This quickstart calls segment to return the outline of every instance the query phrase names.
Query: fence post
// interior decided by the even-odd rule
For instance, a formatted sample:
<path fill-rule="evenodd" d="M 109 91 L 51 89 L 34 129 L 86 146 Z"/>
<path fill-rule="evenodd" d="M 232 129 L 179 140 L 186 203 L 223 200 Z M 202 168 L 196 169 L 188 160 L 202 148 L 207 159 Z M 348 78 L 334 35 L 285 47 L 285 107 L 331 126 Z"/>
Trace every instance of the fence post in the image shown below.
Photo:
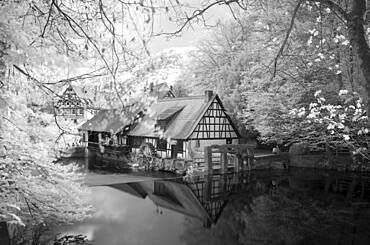
<path fill-rule="evenodd" d="M 228 169 L 228 162 L 227 155 L 227 151 L 223 150 L 221 152 L 221 172 L 222 174 L 227 173 Z"/>
<path fill-rule="evenodd" d="M 211 147 L 210 146 L 206 146 L 205 148 L 204 146 L 204 155 L 205 165 L 205 169 L 208 175 L 212 175 L 213 174 L 213 170 L 212 155 Z"/>
<path fill-rule="evenodd" d="M 98 140 L 99 152 L 103 153 L 102 152 L 102 133 L 99 132 L 98 135 Z"/>
<path fill-rule="evenodd" d="M 243 160 L 241 157 L 242 156 L 238 156 L 236 160 L 236 172 L 243 171 L 244 171 L 244 167 Z"/>
<path fill-rule="evenodd" d="M 251 170 L 254 164 L 254 148 L 247 148 L 248 162 L 248 169 Z"/>
<path fill-rule="evenodd" d="M 213 176 L 211 175 L 207 175 L 206 177 L 205 175 L 204 182 L 204 188 L 203 192 L 204 190 L 203 197 L 204 195 L 204 200 L 207 202 L 211 201 L 212 191 L 213 180 Z"/>
<path fill-rule="evenodd" d="M 85 149 L 84 149 L 85 165 L 85 170 L 88 171 L 89 169 L 89 158 L 88 141 L 89 141 L 88 138 L 88 131 L 84 131 L 83 134 L 84 143 Z"/>

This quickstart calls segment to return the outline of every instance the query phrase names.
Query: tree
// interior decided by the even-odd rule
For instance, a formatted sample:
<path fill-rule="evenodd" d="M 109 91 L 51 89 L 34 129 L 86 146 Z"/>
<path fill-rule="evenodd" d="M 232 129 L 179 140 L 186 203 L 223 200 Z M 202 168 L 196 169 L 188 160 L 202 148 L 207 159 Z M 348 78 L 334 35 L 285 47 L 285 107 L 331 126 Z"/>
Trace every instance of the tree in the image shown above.
<path fill-rule="evenodd" d="M 281 125 L 286 123 L 286 129 L 292 129 L 295 121 L 292 122 L 283 118 L 292 109 L 298 105 L 307 105 L 314 100 L 313 92 L 320 89 L 336 94 L 341 89 L 345 88 L 359 91 L 357 81 L 351 82 L 344 72 L 357 67 L 352 63 L 348 65 L 345 59 L 350 51 L 346 42 L 341 24 L 333 23 L 333 16 L 326 10 L 320 13 L 311 9 L 318 6 L 305 5 L 300 11 L 299 15 L 295 21 L 296 28 L 292 30 L 290 34 L 291 38 L 288 43 L 289 49 L 280 54 L 279 65 L 274 68 L 272 63 L 286 35 L 286 28 L 291 23 L 290 13 L 295 5 L 296 1 L 285 1 L 281 3 L 269 3 L 269 9 L 264 9 L 259 6 L 238 13 L 236 21 L 221 22 L 214 30 L 214 34 L 208 39 L 201 43 L 193 55 L 193 62 L 184 76 L 188 81 L 188 87 L 194 91 L 198 91 L 211 88 L 221 95 L 228 109 L 235 114 L 247 124 L 252 124 L 264 133 L 271 132 L 275 135 L 290 131 L 281 131 Z M 317 19 L 323 20 L 317 23 Z M 276 77 L 271 80 L 272 75 Z"/>
<path fill-rule="evenodd" d="M 273 78 L 275 77 L 279 59 L 283 56 L 285 50 L 289 48 L 289 39 L 294 30 L 295 21 L 299 18 L 300 14 L 297 13 L 307 4 L 315 5 L 318 7 L 311 10 L 319 13 L 320 20 L 321 21 L 324 6 L 329 9 L 331 15 L 344 24 L 348 32 L 347 34 L 349 42 L 359 59 L 360 63 L 360 67 L 365 81 L 363 85 L 365 87 L 367 100 L 367 110 L 370 114 L 370 69 L 368 65 L 370 61 L 370 49 L 367 36 L 368 34 L 365 28 L 368 19 L 366 18 L 367 10 L 366 0 L 354 0 L 350 1 L 334 0 L 309 0 L 305 2 L 303 0 L 291 1 L 295 4 L 291 16 L 292 16 L 284 37 L 274 59 L 273 63 L 271 63 L 273 70 Z M 271 3 L 248 2 L 236 0 L 232 0 L 228 1 L 214 1 L 205 3 L 192 13 L 185 12 L 185 16 L 181 16 L 178 18 L 180 26 L 178 30 L 173 32 L 174 35 L 180 32 L 190 23 L 197 21 L 201 21 L 205 13 L 216 6 L 222 5 L 228 8 L 236 19 L 235 10 L 237 8 L 244 10 L 252 9 L 254 10 L 258 9 L 264 11 L 269 9 Z"/>
<path fill-rule="evenodd" d="M 2 92 L 0 112 L 1 119 L 0 124 L 0 146 L 2 150 L 0 165 L 0 220 L 5 221 L 17 228 L 13 235 L 25 242 L 30 242 L 35 235 L 42 230 L 50 228 L 55 224 L 81 220 L 89 216 L 91 209 L 89 198 L 89 191 L 83 182 L 83 174 L 78 172 L 78 167 L 74 165 L 64 165 L 55 162 L 53 145 L 59 128 L 52 124 L 54 117 L 33 110 L 20 100 L 26 100 L 25 96 L 16 97 L 12 92 Z"/>
<path fill-rule="evenodd" d="M 370 160 L 370 148 L 368 138 L 369 131 L 367 122 L 366 109 L 361 98 L 358 93 L 350 93 L 346 90 L 340 90 L 339 95 L 340 99 L 335 103 L 329 103 L 322 95 L 320 90 L 315 93 L 316 102 L 310 104 L 307 108 L 303 107 L 299 109 L 293 109 L 291 113 L 293 117 L 298 117 L 301 123 L 300 134 L 306 136 L 305 141 L 317 146 L 325 147 L 328 150 L 348 149 L 353 157 L 354 163 L 351 168 L 355 169 L 368 168 L 363 162 Z M 312 137 L 312 130 L 307 130 L 307 127 L 314 128 L 318 128 L 321 130 L 315 130 L 316 136 Z M 293 139 L 296 135 L 291 136 Z M 318 135 L 316 132 L 321 132 Z"/>
<path fill-rule="evenodd" d="M 326 6 L 343 18 L 346 23 L 348 29 L 348 33 L 349 39 L 351 44 L 355 50 L 360 60 L 361 69 L 365 79 L 365 85 L 364 85 L 366 89 L 368 102 L 367 103 L 367 110 L 368 116 L 370 113 L 370 68 L 368 65 L 370 61 L 370 47 L 367 39 L 367 35 L 365 31 L 367 4 L 366 0 L 355 0 L 351 2 L 351 8 L 349 11 L 345 8 L 341 2 L 337 3 L 333 1 L 319 1 L 325 6 Z"/>
<path fill-rule="evenodd" d="M 134 3 L 122 1 L 66 1 L 60 0 L 40 1 L 21 1 L 12 0 L 0 2 L 0 113 L 1 185 L 0 219 L 17 224 L 26 225 L 27 230 L 57 222 L 71 222 L 86 217 L 91 209 L 88 199 L 83 198 L 88 192 L 76 167 L 57 164 L 52 156 L 54 142 L 58 129 L 50 117 L 36 111 L 32 104 L 37 100 L 37 104 L 41 104 L 53 97 L 57 97 L 59 87 L 76 80 L 101 79 L 111 96 L 111 102 L 123 106 L 128 105 L 124 99 L 131 91 L 126 86 L 124 74 L 134 69 L 141 59 L 149 56 L 148 42 L 153 32 L 153 17 L 156 12 L 168 12 L 168 8 L 157 2 L 145 1 Z"/>
<path fill-rule="evenodd" d="M 78 78 L 101 78 L 111 94 L 113 104 L 123 106 L 128 105 L 124 98 L 131 93 L 132 84 L 125 84 L 124 73 L 133 70 L 140 62 L 142 58 L 150 56 L 149 41 L 157 35 L 178 35 L 192 24 L 198 22 L 208 26 L 205 16 L 209 10 L 218 6 L 227 8 L 238 24 L 225 26 L 223 35 L 219 36 L 217 49 L 212 45 L 204 47 L 202 55 L 210 54 L 205 65 L 208 73 L 202 78 L 218 81 L 219 91 L 225 91 L 224 97 L 229 99 L 227 103 L 232 107 L 243 104 L 238 110 L 241 114 L 245 113 L 247 93 L 254 90 L 268 92 L 283 91 L 278 99 L 282 101 L 276 106 L 276 97 L 272 96 L 265 100 L 272 110 L 286 112 L 293 103 L 309 104 L 313 98 L 306 96 L 308 91 L 327 84 L 332 79 L 340 86 L 342 77 L 337 66 L 342 54 L 346 52 L 354 57 L 347 60 L 354 60 L 358 57 L 368 98 L 370 97 L 370 52 L 365 29 L 366 0 L 355 0 L 349 1 L 335 0 L 283 1 L 278 3 L 234 0 L 225 0 L 206 1 L 196 7 L 170 0 L 162 1 L 94 1 L 38 0 L 30 2 L 12 0 L 0 2 L 0 82 L 3 113 L 1 122 L 4 133 L 2 145 L 6 148 L 15 149 L 12 156 L 21 166 L 41 160 L 51 161 L 44 154 L 35 160 L 32 155 L 33 144 L 25 144 L 24 149 L 20 142 L 13 142 L 12 135 L 17 134 L 34 142 L 35 133 L 24 129 L 35 123 L 35 117 L 26 122 L 7 112 L 24 114 L 29 103 L 43 93 L 55 96 L 57 85 L 67 83 Z M 174 21 L 180 26 L 177 30 L 167 32 L 158 29 L 155 19 Z M 246 49 L 244 41 L 250 38 L 249 34 L 253 34 L 255 46 L 260 53 L 248 58 L 251 49 Z M 27 152 L 27 159 L 16 159 L 17 152 Z M 23 172 L 26 177 L 33 177 L 32 167 Z M 340 41 L 341 45 L 332 45 L 331 41 L 343 37 Z M 13 79 L 14 70 L 25 79 Z M 341 30 L 333 29 L 329 24 L 346 27 Z M 12 100 L 27 95 L 28 101 Z M 88 72 L 81 72 L 80 66 L 87 66 Z M 308 41 L 313 45 L 309 48 L 301 44 Z M 72 78 L 69 71 L 62 68 L 67 66 L 71 68 Z M 287 118 L 280 118 L 278 122 L 285 122 Z M 291 93 L 300 93 L 292 99 Z M 256 10 L 257 16 L 248 15 Z M 291 81 L 295 81 L 298 85 L 291 86 Z M 370 113 L 370 103 L 368 99 L 368 109 Z M 264 17 L 258 20 L 258 14 Z M 329 29 L 335 38 L 331 38 Z M 28 94 L 21 94 L 24 89 Z M 253 26 L 257 28 L 251 33 Z M 310 35 L 304 33 L 311 30 Z M 307 87 L 303 90 L 298 86 Z M 323 45 L 325 39 L 327 46 Z"/>

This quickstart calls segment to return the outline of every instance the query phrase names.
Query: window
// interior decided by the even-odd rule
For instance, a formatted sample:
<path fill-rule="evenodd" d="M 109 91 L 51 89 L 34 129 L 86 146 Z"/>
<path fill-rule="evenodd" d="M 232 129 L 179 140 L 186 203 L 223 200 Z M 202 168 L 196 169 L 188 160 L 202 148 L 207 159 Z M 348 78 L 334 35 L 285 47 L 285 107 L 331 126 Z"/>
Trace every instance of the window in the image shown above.
<path fill-rule="evenodd" d="M 200 148 L 200 140 L 196 140 L 195 142 L 195 146 L 196 148 Z"/>
<path fill-rule="evenodd" d="M 72 109 L 72 114 L 75 115 L 76 115 L 76 109 Z"/>
<path fill-rule="evenodd" d="M 113 135 L 112 139 L 113 141 L 113 145 L 117 145 L 118 143 L 118 139 L 117 135 Z"/>
<path fill-rule="evenodd" d="M 166 125 L 169 123 L 165 120 L 157 120 L 155 127 L 157 130 L 166 130 Z"/>
<path fill-rule="evenodd" d="M 144 141 L 144 138 L 140 137 L 132 137 L 131 139 L 131 143 L 132 147 L 139 148 Z"/>
<path fill-rule="evenodd" d="M 226 144 L 232 144 L 232 139 L 226 139 Z"/>
<path fill-rule="evenodd" d="M 182 153 L 183 151 L 183 141 L 179 140 L 178 140 L 176 145 L 174 145 L 175 151 L 178 153 Z"/>
<path fill-rule="evenodd" d="M 121 136 L 123 135 L 119 136 L 121 146 L 122 145 L 127 145 L 127 137 L 125 136 Z"/>
<path fill-rule="evenodd" d="M 83 112 L 83 109 L 79 109 L 79 112 L 82 116 Z"/>
<path fill-rule="evenodd" d="M 167 143 L 166 139 L 158 139 L 157 142 L 157 150 L 162 151 L 166 151 L 167 149 Z"/>

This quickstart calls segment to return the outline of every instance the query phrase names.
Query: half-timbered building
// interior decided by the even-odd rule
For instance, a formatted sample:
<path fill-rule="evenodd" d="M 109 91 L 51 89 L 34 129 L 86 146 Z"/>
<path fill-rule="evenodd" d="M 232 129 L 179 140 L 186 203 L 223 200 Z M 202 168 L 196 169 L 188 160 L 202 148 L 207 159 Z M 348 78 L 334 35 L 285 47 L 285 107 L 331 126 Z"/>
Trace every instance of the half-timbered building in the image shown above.
<path fill-rule="evenodd" d="M 157 156 L 162 158 L 183 159 L 193 159 L 196 154 L 202 153 L 205 146 L 220 144 L 233 144 L 237 143 L 240 136 L 236 127 L 228 115 L 219 97 L 211 91 L 206 91 L 204 96 L 172 97 L 166 97 L 157 101 L 144 111 L 141 111 L 134 116 L 129 118 L 121 115 L 130 114 L 116 111 L 118 110 L 104 110 L 100 112 L 93 118 L 81 126 L 79 130 L 83 131 L 90 145 L 97 144 L 104 144 L 107 146 L 118 147 L 130 152 L 139 152 L 143 146 L 149 147 L 152 152 Z M 133 108 L 129 108 L 131 112 Z"/>
<path fill-rule="evenodd" d="M 139 149 L 142 144 L 146 142 L 152 144 L 157 154 L 163 158 L 172 158 L 189 159 L 199 152 L 203 152 L 203 147 L 216 144 L 229 144 L 236 143 L 240 137 L 238 130 L 228 115 L 219 97 L 211 91 L 206 91 L 204 96 L 193 96 L 173 98 L 166 98 L 158 101 L 149 108 L 147 113 L 140 122 L 135 125 L 127 132 L 129 143 L 133 150 Z"/>
<path fill-rule="evenodd" d="M 70 84 L 63 89 L 59 95 L 57 100 L 55 104 L 56 114 L 66 120 L 70 120 L 76 123 L 83 119 L 88 119 L 89 115 L 93 115 L 94 111 L 92 108 L 95 96 L 92 90 L 84 87 L 80 87 Z"/>

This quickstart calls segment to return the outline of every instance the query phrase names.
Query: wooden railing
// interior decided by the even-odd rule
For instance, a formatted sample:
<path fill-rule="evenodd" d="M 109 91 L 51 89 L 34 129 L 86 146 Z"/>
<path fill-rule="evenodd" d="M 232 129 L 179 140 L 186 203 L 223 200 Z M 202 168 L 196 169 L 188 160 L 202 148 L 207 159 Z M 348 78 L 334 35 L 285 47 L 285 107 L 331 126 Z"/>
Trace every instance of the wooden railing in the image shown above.
<path fill-rule="evenodd" d="M 121 153 L 126 154 L 130 152 L 130 147 L 126 145 L 106 145 L 102 144 L 100 148 L 99 143 L 93 142 L 88 142 L 88 148 L 91 150 L 102 153 L 105 152 L 110 153 Z M 103 149 L 103 152 L 102 151 Z"/>
<path fill-rule="evenodd" d="M 227 173 L 230 165 L 233 167 L 233 172 L 239 172 L 240 170 L 244 170 L 244 164 L 250 169 L 252 167 L 254 160 L 254 145 L 246 144 L 226 144 L 224 145 L 214 145 L 205 147 L 204 150 L 205 154 L 204 155 L 205 169 L 207 173 L 212 174 L 215 167 L 220 169 L 220 173 Z"/>

